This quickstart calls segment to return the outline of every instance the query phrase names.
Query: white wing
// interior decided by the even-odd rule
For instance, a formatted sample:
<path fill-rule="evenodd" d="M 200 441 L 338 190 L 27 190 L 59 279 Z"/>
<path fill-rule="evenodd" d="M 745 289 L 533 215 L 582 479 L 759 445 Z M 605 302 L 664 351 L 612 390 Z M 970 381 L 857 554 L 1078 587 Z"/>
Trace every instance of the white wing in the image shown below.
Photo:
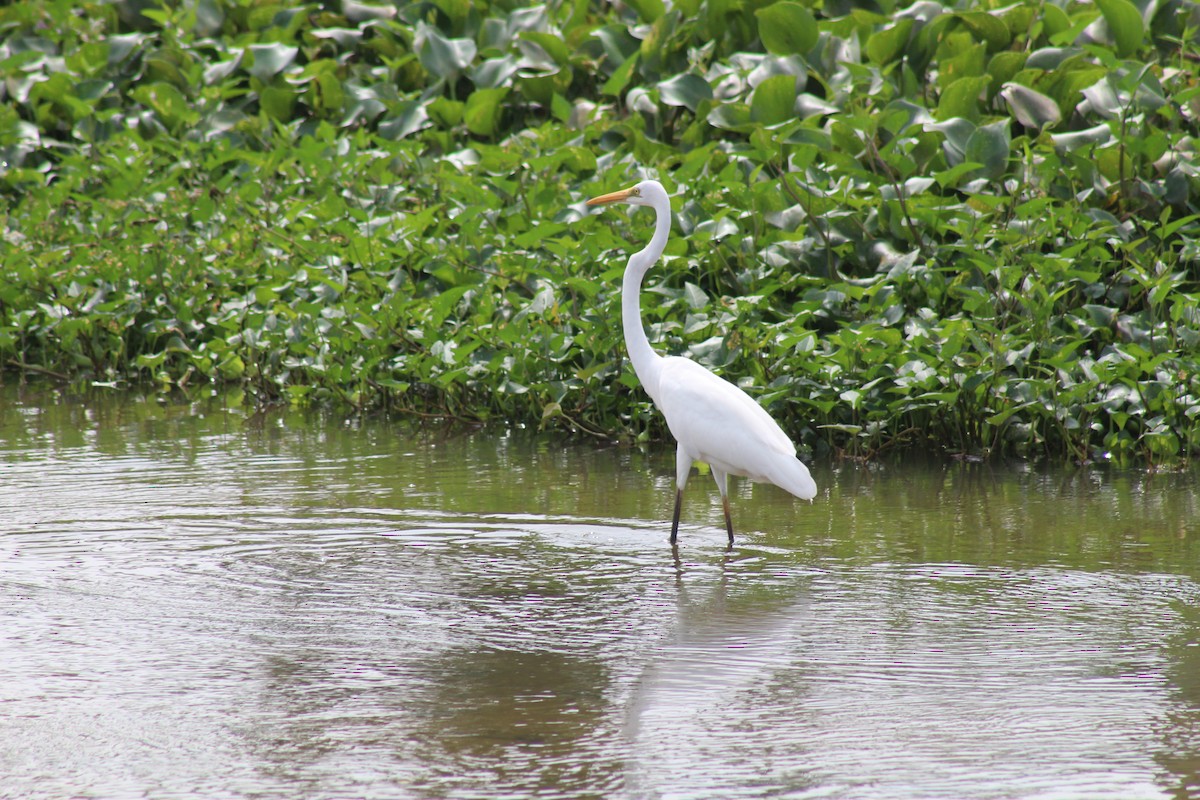
<path fill-rule="evenodd" d="M 803 464 L 796 459 L 794 444 L 764 409 L 741 389 L 687 358 L 667 357 L 662 364 L 656 399 L 675 438 L 695 460 L 703 461 L 730 474 L 741 475 L 757 481 L 774 483 L 805 499 L 815 496 L 816 487 Z"/>

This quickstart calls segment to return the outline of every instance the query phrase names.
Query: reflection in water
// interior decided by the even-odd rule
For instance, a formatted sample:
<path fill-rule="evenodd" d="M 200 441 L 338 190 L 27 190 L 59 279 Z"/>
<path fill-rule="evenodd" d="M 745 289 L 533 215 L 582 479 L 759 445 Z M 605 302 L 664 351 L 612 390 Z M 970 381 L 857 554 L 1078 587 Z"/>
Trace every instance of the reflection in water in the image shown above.
<path fill-rule="evenodd" d="M 0 751 L 1 797 L 247 797 L 348 796 L 417 798 L 1050 797 L 1200 797 L 1200 494 L 1194 476 L 998 465 L 893 464 L 820 470 L 823 494 L 812 506 L 749 483 L 735 487 L 745 537 L 727 553 L 717 493 L 691 495 L 695 508 L 675 550 L 666 541 L 672 454 L 588 445 L 566 449 L 532 437 L 403 430 L 386 422 L 278 412 L 247 416 L 209 401 L 180 405 L 127 398 L 53 403 L 9 389 L 0 392 Z"/>
<path fill-rule="evenodd" d="M 421 767 L 410 785 L 425 797 L 444 797 L 466 786 L 489 787 L 495 796 L 533 797 L 549 792 L 569 796 L 609 796 L 618 789 L 619 765 L 604 735 L 607 704 L 603 689 L 610 683 L 601 663 L 550 652 L 531 653 L 512 650 L 467 649 L 446 653 L 426 665 L 430 691 L 417 701 L 415 710 L 420 718 L 408 737 L 417 744 L 410 756 Z"/>
<path fill-rule="evenodd" d="M 1174 602 L 1171 608 L 1181 616 L 1181 624 L 1165 635 L 1166 685 L 1170 702 L 1165 714 L 1155 724 L 1155 733 L 1162 742 L 1155 756 L 1163 771 L 1165 785 L 1174 787 L 1174 798 L 1194 798 L 1200 795 L 1200 603 Z M 1170 592 L 1163 592 L 1164 599 L 1170 598 Z"/>
<path fill-rule="evenodd" d="M 731 598 L 720 585 L 712 602 L 681 606 L 680 630 L 647 672 L 630 709 L 636 783 L 642 796 L 752 796 L 768 770 L 767 791 L 855 797 L 938 796 L 1035 796 L 1164 797 L 1162 776 L 1148 768 L 1146 755 L 1161 748 L 1153 724 L 1170 716 L 1174 704 L 1166 694 L 1160 641 L 1180 620 L 1166 605 L 1141 598 L 1162 579 L 1139 580 L 1041 570 L 1018 573 L 948 565 L 839 568 L 814 576 L 789 606 L 756 597 Z M 687 787 L 672 785 L 670 776 L 688 775 Z M 1198 741 L 1192 734 L 1188 745 L 1193 758 Z"/>

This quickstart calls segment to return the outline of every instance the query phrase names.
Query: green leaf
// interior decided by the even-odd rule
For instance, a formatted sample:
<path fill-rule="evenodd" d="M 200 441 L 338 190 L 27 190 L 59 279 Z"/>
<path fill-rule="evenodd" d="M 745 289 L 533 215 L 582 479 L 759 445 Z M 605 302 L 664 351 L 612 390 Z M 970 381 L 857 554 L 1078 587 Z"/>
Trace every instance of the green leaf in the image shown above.
<path fill-rule="evenodd" d="M 684 291 L 684 297 L 689 306 L 693 311 L 705 308 L 709 302 L 707 294 L 698 286 L 690 282 L 685 282 Z"/>
<path fill-rule="evenodd" d="M 543 32 L 528 31 L 521 33 L 520 38 L 526 42 L 530 42 L 540 47 L 553 62 L 555 66 L 566 66 L 570 63 L 571 55 L 571 50 L 560 35 Z"/>
<path fill-rule="evenodd" d="M 1106 144 L 1113 138 L 1113 132 L 1109 125 L 1103 123 L 1093 127 L 1078 131 L 1052 135 L 1051 139 L 1055 147 L 1063 152 L 1076 150 L 1089 146 Z"/>
<path fill-rule="evenodd" d="M 1095 0 L 1096 5 L 1100 10 L 1108 29 L 1109 34 L 1115 42 L 1117 55 L 1122 58 L 1130 57 L 1142 46 L 1145 33 L 1142 17 L 1135 6 L 1128 0 Z"/>
<path fill-rule="evenodd" d="M 573 112 L 573 107 L 570 102 L 557 92 L 553 94 L 551 101 L 551 112 L 555 118 L 561 122 L 566 123 L 570 120 Z"/>
<path fill-rule="evenodd" d="M 1071 26 L 1071 19 L 1063 9 L 1051 3 L 1047 3 L 1040 7 L 1043 26 L 1046 36 L 1052 38 L 1068 30 Z"/>
<path fill-rule="evenodd" d="M 440 96 L 430 102 L 424 107 L 428 114 L 428 118 L 440 127 L 447 128 L 452 128 L 462 123 L 465 107 L 465 103 Z M 411 103 L 416 101 L 406 101 Z"/>
<path fill-rule="evenodd" d="M 253 60 L 246 68 L 251 75 L 264 83 L 269 83 L 271 79 L 294 61 L 299 52 L 299 48 L 278 43 L 263 45 L 250 45 L 247 50 Z"/>
<path fill-rule="evenodd" d="M 476 88 L 496 88 L 509 85 L 512 77 L 516 74 L 519 68 L 519 63 L 514 56 L 506 56 L 502 58 L 493 58 L 485 60 L 471 72 L 470 79 Z"/>
<path fill-rule="evenodd" d="M 378 133 L 385 138 L 394 141 L 404 138 L 429 126 L 429 116 L 424 105 L 416 101 L 410 100 L 399 103 L 391 115 L 378 125 Z"/>
<path fill-rule="evenodd" d="M 224 13 L 221 9 L 221 4 L 216 0 L 199 0 L 196 5 L 196 25 L 192 30 L 198 36 L 211 36 L 221 30 L 221 26 L 224 22 Z"/>
<path fill-rule="evenodd" d="M 497 131 L 503 110 L 502 102 L 509 92 L 508 88 L 478 89 L 468 97 L 464 114 L 464 121 L 468 130 L 475 135 L 487 137 L 493 136 Z"/>
<path fill-rule="evenodd" d="M 463 72 L 474 60 L 477 50 L 474 42 L 468 39 L 448 39 L 438 29 L 420 22 L 417 29 L 417 52 L 422 66 L 428 71 L 439 78 L 450 79 Z"/>
<path fill-rule="evenodd" d="M 980 99 L 990 82 L 987 76 L 970 76 L 957 79 L 946 88 L 939 99 L 936 116 L 941 120 L 959 117 L 976 121 L 980 115 Z"/>
<path fill-rule="evenodd" d="M 740 131 L 752 129 L 754 125 L 749 106 L 743 103 L 728 102 L 717 105 L 709 114 L 708 122 L 715 127 L 722 129 Z"/>
<path fill-rule="evenodd" d="M 1086 304 L 1082 307 L 1087 313 L 1090 319 L 1091 323 L 1097 327 L 1105 328 L 1112 327 L 1115 323 L 1118 316 L 1118 310 L 1113 308 L 1095 304 Z"/>
<path fill-rule="evenodd" d="M 676 106 L 683 106 L 695 113 L 701 101 L 714 99 L 712 89 L 708 82 L 698 75 L 691 73 L 683 73 L 658 84 L 659 97 L 665 105 Z"/>
<path fill-rule="evenodd" d="M 800 3 L 789 0 L 782 0 L 755 12 L 758 22 L 758 32 L 764 46 L 769 52 L 780 55 L 803 54 L 810 50 L 816 45 L 819 33 L 815 19 L 810 11 Z"/>
<path fill-rule="evenodd" d="M 1025 65 L 1027 56 L 1024 52 L 1008 51 L 1001 51 L 993 56 L 987 64 L 986 71 L 991 80 L 990 91 L 994 93 L 999 90 L 1002 85 L 1012 80 Z"/>
<path fill-rule="evenodd" d="M 169 129 L 174 129 L 181 125 L 193 122 L 197 117 L 190 104 L 181 92 L 171 84 L 159 82 L 137 86 L 131 93 L 134 99 L 152 109 Z"/>
<path fill-rule="evenodd" d="M 881 186 L 880 195 L 883 200 L 895 200 L 901 195 L 906 198 L 921 194 L 928 190 L 935 182 L 935 178 L 923 177 L 912 177 L 903 182 L 897 191 L 897 186 L 889 185 Z"/>
<path fill-rule="evenodd" d="M 905 17 L 896 21 L 894 25 L 874 33 L 868 38 L 865 49 L 868 56 L 873 62 L 882 66 L 892 62 L 904 54 L 914 23 L 913 18 Z"/>
<path fill-rule="evenodd" d="M 665 13 L 666 8 L 663 0 L 627 0 L 627 4 L 635 10 L 643 21 L 647 23 L 652 23 L 658 20 Z"/>
<path fill-rule="evenodd" d="M 943 187 L 957 187 L 964 177 L 973 175 L 984 166 L 983 164 L 967 161 L 958 164 L 950 169 L 934 173 L 934 177 L 938 184 Z"/>
<path fill-rule="evenodd" d="M 391 5 L 380 6 L 356 2 L 352 0 L 342 0 L 342 12 L 348 20 L 356 24 L 367 21 L 393 18 L 396 14 L 396 8 Z"/>
<path fill-rule="evenodd" d="M 966 160 L 978 162 L 984 165 L 983 170 L 987 177 L 994 179 L 1002 175 L 1007 165 L 1010 152 L 1011 141 L 1008 119 L 978 127 L 968 140 L 965 152 Z"/>
<path fill-rule="evenodd" d="M 1061 113 L 1057 103 L 1051 98 L 1037 91 L 1015 83 L 1006 83 L 1000 93 L 1019 122 L 1026 127 L 1040 131 L 1059 122 L 1061 118 Z"/>
<path fill-rule="evenodd" d="M 757 86 L 751 99 L 750 112 L 751 120 L 769 126 L 789 121 L 795 117 L 796 89 L 796 78 L 790 75 L 777 75 L 764 80 Z"/>
<path fill-rule="evenodd" d="M 976 40 L 984 42 L 987 46 L 988 51 L 994 52 L 1007 48 L 1012 39 L 1007 25 L 1000 19 L 992 14 L 985 11 L 970 11 L 957 14 L 957 18 L 971 33 Z"/>
<path fill-rule="evenodd" d="M 601 88 L 600 93 L 611 96 L 619 96 L 628 84 L 638 60 L 638 54 L 634 53 L 627 58 L 614 72 Z"/>
<path fill-rule="evenodd" d="M 273 85 L 265 87 L 259 92 L 259 100 L 262 110 L 271 118 L 284 122 L 288 121 L 292 118 L 293 106 L 296 98 L 296 94 L 293 88 L 281 81 L 279 85 Z"/>

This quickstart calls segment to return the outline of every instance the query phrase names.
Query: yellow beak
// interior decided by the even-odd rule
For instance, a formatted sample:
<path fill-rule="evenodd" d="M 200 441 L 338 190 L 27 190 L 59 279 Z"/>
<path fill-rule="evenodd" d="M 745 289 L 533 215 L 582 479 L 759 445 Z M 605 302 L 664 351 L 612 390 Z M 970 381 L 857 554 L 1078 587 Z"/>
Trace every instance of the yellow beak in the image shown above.
<path fill-rule="evenodd" d="M 602 195 L 588 200 L 586 204 L 589 206 L 603 205 L 627 200 L 633 193 L 633 188 L 630 188 Z"/>

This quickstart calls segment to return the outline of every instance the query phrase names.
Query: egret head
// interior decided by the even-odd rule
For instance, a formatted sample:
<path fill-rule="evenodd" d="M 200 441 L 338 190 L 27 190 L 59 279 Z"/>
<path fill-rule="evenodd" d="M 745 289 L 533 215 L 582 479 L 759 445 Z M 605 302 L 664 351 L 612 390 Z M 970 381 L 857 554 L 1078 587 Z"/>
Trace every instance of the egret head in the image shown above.
<path fill-rule="evenodd" d="M 620 202 L 637 206 L 660 206 L 666 204 L 669 208 L 669 198 L 664 187 L 656 180 L 645 180 L 629 188 L 596 197 L 586 201 L 589 206 L 603 205 Z"/>

